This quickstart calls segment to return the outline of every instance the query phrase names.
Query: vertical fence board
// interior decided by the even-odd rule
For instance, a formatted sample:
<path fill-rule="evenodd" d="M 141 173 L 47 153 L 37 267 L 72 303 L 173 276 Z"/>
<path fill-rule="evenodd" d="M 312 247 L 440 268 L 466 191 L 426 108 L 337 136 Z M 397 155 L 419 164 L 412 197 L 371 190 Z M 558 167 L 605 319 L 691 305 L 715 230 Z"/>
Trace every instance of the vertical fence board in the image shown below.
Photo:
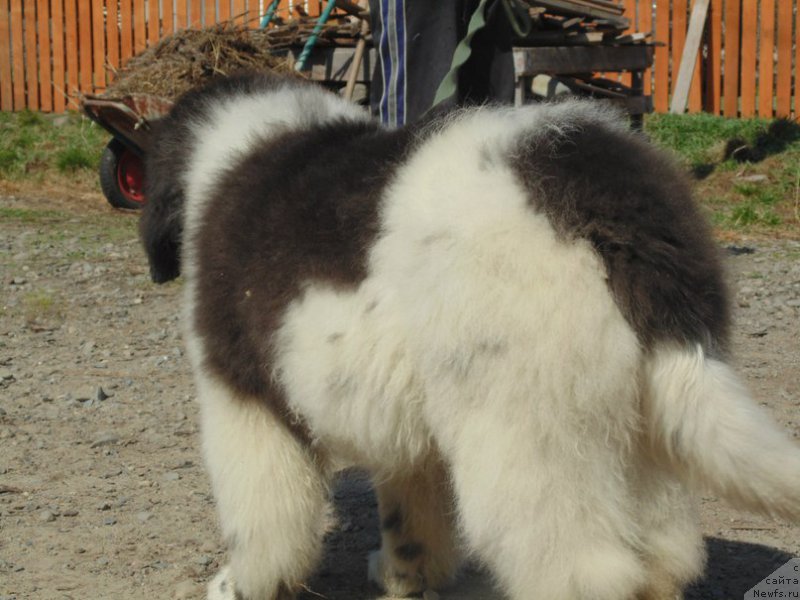
<path fill-rule="evenodd" d="M 79 88 L 79 64 L 77 10 L 77 0 L 65 0 L 64 6 L 65 22 L 65 43 L 67 70 L 67 87 L 66 92 L 69 98 L 69 105 L 71 109 L 76 106 L 74 96 Z"/>
<path fill-rule="evenodd" d="M 177 30 L 185 29 L 188 23 L 188 19 L 187 0 L 176 0 L 175 11 L 175 26 Z"/>
<path fill-rule="evenodd" d="M 145 7 L 145 0 L 133 0 L 133 7 L 134 53 L 138 54 L 146 48 L 147 42 L 146 20 Z"/>
<path fill-rule="evenodd" d="M 40 109 L 47 112 L 52 111 L 52 82 L 50 17 L 50 11 L 49 0 L 37 0 L 37 27 L 38 49 L 39 53 L 38 62 L 38 72 L 37 76 L 38 82 L 40 102 Z"/>
<path fill-rule="evenodd" d="M 13 100 L 14 110 L 21 110 L 26 107 L 24 67 L 24 49 L 22 4 L 21 0 L 11 0 L 11 21 L 12 58 L 13 80 Z"/>
<path fill-rule="evenodd" d="M 120 0 L 119 10 L 120 26 L 120 64 L 123 65 L 132 57 L 134 52 L 133 47 L 133 8 L 131 0 Z"/>
<path fill-rule="evenodd" d="M 162 35 L 165 37 L 175 32 L 174 17 L 174 13 L 173 0 L 163 0 L 162 9 L 162 17 L 161 21 Z"/>
<path fill-rule="evenodd" d="M 8 0 L 0 0 L 0 110 L 7 111 L 13 110 L 13 94 L 12 77 L 11 54 L 11 45 L 12 41 L 10 25 L 10 13 Z"/>
<path fill-rule="evenodd" d="M 234 18 L 234 22 L 238 25 L 242 25 L 245 23 L 246 11 L 246 5 L 245 0 L 233 0 L 232 9 L 232 15 Z"/>
<path fill-rule="evenodd" d="M 208 28 L 216 22 L 216 2 L 213 0 L 204 0 L 204 14 L 203 25 Z"/>
<path fill-rule="evenodd" d="M 189 28 L 198 28 L 202 27 L 202 0 L 190 0 L 190 15 Z"/>
<path fill-rule="evenodd" d="M 655 37 L 656 41 L 665 45 L 656 47 L 655 54 L 654 75 L 655 79 L 654 102 L 654 109 L 659 112 L 664 112 L 668 111 L 669 95 L 669 38 L 670 24 L 669 20 L 670 12 L 669 1 L 656 2 L 656 10 Z"/>
<path fill-rule="evenodd" d="M 79 88 L 82 93 L 90 93 L 93 91 L 92 74 L 92 18 L 91 11 L 81 11 L 77 18 L 78 30 L 79 81 Z M 81 0 L 77 0 L 77 4 L 76 9 L 80 8 Z"/>
<path fill-rule="evenodd" d="M 742 11 L 742 18 L 743 24 L 741 38 L 741 85 L 740 96 L 741 116 L 747 118 L 755 116 L 756 107 L 757 41 L 758 0 L 743 0 Z"/>
<path fill-rule="evenodd" d="M 794 93 L 794 115 L 796 119 L 800 119 L 800 0 L 798 0 L 798 4 L 796 12 L 795 35 L 795 70 Z"/>
<path fill-rule="evenodd" d="M 38 78 L 37 73 L 38 69 L 37 48 L 37 34 L 36 21 L 35 0 L 25 0 L 23 8 L 24 28 L 25 75 L 27 106 L 30 110 L 39 111 Z"/>
<path fill-rule="evenodd" d="M 759 33 L 759 57 L 758 76 L 759 80 L 758 91 L 758 114 L 762 117 L 769 118 L 773 116 L 774 72 L 775 10 L 775 0 L 761 0 L 761 13 Z"/>
<path fill-rule="evenodd" d="M 156 44 L 160 37 L 160 27 L 159 2 L 156 0 L 149 0 L 147 3 L 147 45 L 152 46 Z"/>
<path fill-rule="evenodd" d="M 708 29 L 707 25 L 708 21 L 708 16 L 707 14 L 705 25 L 703 29 L 703 34 L 697 54 L 688 100 L 688 110 L 692 113 L 696 113 L 703 110 L 703 73 L 705 62 L 703 59 L 703 45 L 707 35 Z M 698 0 L 693 0 L 689 5 L 690 16 L 694 3 Z"/>
<path fill-rule="evenodd" d="M 674 93 L 675 86 L 677 82 L 679 68 L 685 43 L 687 28 L 687 0 L 673 0 L 672 5 L 672 25 L 671 56 L 670 96 Z"/>
<path fill-rule="evenodd" d="M 646 33 L 653 33 L 653 26 L 652 3 L 648 0 L 639 0 L 638 5 L 638 9 L 639 31 Z M 652 68 L 645 72 L 643 85 L 644 85 L 645 95 L 652 95 Z"/>
<path fill-rule="evenodd" d="M 791 112 L 792 59 L 792 15 L 793 9 L 791 0 L 784 0 L 778 3 L 777 73 L 776 90 L 776 117 L 788 117 Z"/>
<path fill-rule="evenodd" d="M 230 0 L 219 0 L 219 12 L 217 20 L 219 22 L 224 22 L 230 20 L 231 16 L 231 9 Z"/>
<path fill-rule="evenodd" d="M 52 38 L 52 70 L 53 76 L 52 80 L 53 86 L 53 111 L 57 113 L 63 112 L 66 106 L 65 87 L 64 21 L 63 0 L 51 0 Z"/>
<path fill-rule="evenodd" d="M 106 58 L 111 74 L 115 75 L 120 66 L 120 42 L 119 19 L 119 4 L 118 0 L 106 0 L 106 13 L 107 17 L 106 32 Z"/>
<path fill-rule="evenodd" d="M 722 70 L 722 23 L 723 19 L 722 6 L 722 0 L 712 0 L 710 7 L 709 20 L 709 29 L 708 52 L 706 70 L 706 84 L 705 109 L 715 115 L 721 114 Z"/>
<path fill-rule="evenodd" d="M 104 15 L 104 0 L 92 0 L 92 42 L 93 64 L 93 89 L 99 91 L 105 88 L 106 84 L 106 57 L 105 34 L 106 25 Z"/>
<path fill-rule="evenodd" d="M 729 117 L 736 117 L 738 113 L 739 68 L 740 64 L 739 55 L 740 46 L 739 42 L 741 17 L 741 6 L 739 0 L 726 0 L 725 11 L 725 27 L 724 44 L 725 52 L 723 94 L 723 115 Z"/>

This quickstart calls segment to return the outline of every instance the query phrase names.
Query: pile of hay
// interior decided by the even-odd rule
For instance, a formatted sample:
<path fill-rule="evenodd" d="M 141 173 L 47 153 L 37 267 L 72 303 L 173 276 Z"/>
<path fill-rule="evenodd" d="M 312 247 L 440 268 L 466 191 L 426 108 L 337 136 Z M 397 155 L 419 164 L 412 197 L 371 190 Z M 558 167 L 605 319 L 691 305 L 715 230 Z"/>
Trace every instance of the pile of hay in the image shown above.
<path fill-rule="evenodd" d="M 302 28 L 295 28 L 283 29 L 278 37 L 275 31 L 254 30 L 227 24 L 222 24 L 198 30 L 189 29 L 180 31 L 163 39 L 155 46 L 132 58 L 116 75 L 113 82 L 105 91 L 104 96 L 115 97 L 138 93 L 155 95 L 173 101 L 183 93 L 217 75 L 226 75 L 245 70 L 251 70 L 293 73 L 286 58 L 272 54 L 277 49 L 296 42 Z"/>

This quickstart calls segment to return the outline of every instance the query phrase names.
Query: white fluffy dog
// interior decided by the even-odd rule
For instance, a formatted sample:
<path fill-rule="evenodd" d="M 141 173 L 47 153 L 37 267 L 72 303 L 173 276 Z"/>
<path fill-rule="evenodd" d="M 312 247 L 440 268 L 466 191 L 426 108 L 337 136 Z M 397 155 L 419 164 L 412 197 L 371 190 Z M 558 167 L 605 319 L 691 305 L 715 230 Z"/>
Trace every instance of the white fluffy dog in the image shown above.
<path fill-rule="evenodd" d="M 157 128 L 154 149 L 147 160 L 148 202 L 142 218 L 142 234 L 156 282 L 184 275 L 187 339 L 201 406 L 204 451 L 232 561 L 209 586 L 209 598 L 257 600 L 291 599 L 311 573 L 320 552 L 331 473 L 343 464 L 359 464 L 373 472 L 379 499 L 383 544 L 371 563 L 373 574 L 391 594 L 404 595 L 446 584 L 458 569 L 461 545 L 484 562 L 513 600 L 672 600 L 703 569 L 704 553 L 688 492 L 707 488 L 740 507 L 794 519 L 800 518 L 800 451 L 756 406 L 725 362 L 728 310 L 717 251 L 677 169 L 612 113 L 594 103 L 572 102 L 515 109 L 478 108 L 413 127 L 387 131 L 334 95 L 305 82 L 256 75 L 222 80 L 185 96 Z"/>

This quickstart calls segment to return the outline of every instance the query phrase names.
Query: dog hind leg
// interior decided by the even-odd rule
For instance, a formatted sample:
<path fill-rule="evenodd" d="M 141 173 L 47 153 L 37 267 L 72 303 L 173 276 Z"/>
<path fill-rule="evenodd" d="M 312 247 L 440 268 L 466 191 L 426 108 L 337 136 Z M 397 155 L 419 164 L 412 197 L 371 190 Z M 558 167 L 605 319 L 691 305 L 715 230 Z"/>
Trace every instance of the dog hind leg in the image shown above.
<path fill-rule="evenodd" d="M 204 451 L 218 507 L 223 533 L 229 546 L 230 562 L 209 584 L 208 600 L 290 600 L 316 565 L 321 550 L 325 516 L 327 508 L 327 483 L 318 464 L 305 446 L 268 410 L 254 399 L 239 397 L 225 385 L 207 378 L 198 385 L 201 407 Z"/>
<path fill-rule="evenodd" d="M 440 588 L 450 582 L 454 576 L 460 560 L 455 531 L 455 519 L 452 492 L 446 472 L 438 457 L 429 457 L 411 473 L 376 477 L 375 485 L 379 501 L 382 548 L 370 555 L 369 568 L 370 578 L 394 596 L 404 596 L 422 591 L 427 588 Z"/>

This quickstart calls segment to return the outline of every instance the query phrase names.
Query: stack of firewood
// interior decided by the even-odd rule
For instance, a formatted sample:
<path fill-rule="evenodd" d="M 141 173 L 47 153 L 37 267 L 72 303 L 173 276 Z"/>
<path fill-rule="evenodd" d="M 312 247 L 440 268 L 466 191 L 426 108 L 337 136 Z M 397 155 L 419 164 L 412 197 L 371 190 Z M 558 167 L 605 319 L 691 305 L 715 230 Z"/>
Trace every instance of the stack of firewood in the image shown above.
<path fill-rule="evenodd" d="M 626 33 L 630 26 L 630 21 L 624 15 L 625 10 L 622 3 L 609 0 L 527 0 L 530 5 L 529 11 L 532 21 L 532 30 L 523 43 L 524 45 L 539 46 L 583 45 L 596 44 L 613 45 L 643 43 L 650 37 L 651 32 L 633 33 Z"/>

